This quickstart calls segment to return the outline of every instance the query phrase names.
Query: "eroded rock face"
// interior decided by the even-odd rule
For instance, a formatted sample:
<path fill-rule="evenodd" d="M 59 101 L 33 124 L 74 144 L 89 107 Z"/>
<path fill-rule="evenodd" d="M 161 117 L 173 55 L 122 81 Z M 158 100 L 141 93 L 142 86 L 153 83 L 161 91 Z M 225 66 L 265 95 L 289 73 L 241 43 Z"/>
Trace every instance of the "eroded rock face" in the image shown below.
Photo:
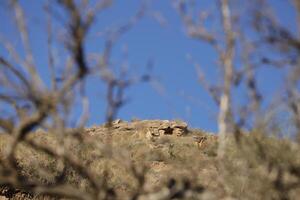
<path fill-rule="evenodd" d="M 165 135 L 169 135 L 180 136 L 187 134 L 188 130 L 188 126 L 187 123 L 181 121 L 159 120 L 136 120 L 131 122 L 123 121 L 119 119 L 114 121 L 110 124 L 110 126 L 105 125 L 98 127 L 92 127 L 85 130 L 89 133 L 93 135 L 93 132 L 98 132 L 99 129 L 108 130 L 112 133 L 124 132 L 128 131 L 129 132 L 135 131 L 143 133 L 145 133 L 147 138 L 158 137 Z"/>
<path fill-rule="evenodd" d="M 187 125 L 185 122 L 177 121 L 171 121 L 167 120 L 159 121 L 153 120 L 155 121 L 149 120 L 144 120 L 148 122 L 147 133 L 146 132 L 146 137 L 150 139 L 152 137 L 157 137 L 165 135 L 168 135 L 181 136 L 187 133 Z"/>

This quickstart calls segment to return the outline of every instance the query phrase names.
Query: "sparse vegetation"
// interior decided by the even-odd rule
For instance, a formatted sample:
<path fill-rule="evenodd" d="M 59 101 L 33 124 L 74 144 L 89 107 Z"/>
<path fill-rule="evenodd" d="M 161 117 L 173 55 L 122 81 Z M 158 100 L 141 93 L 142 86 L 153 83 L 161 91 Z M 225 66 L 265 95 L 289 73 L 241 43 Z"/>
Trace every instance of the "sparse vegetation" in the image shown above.
<path fill-rule="evenodd" d="M 284 140 L 258 133 L 246 134 L 242 136 L 240 143 L 236 143 L 234 138 L 230 138 L 229 144 L 226 150 L 226 157 L 222 160 L 224 169 L 219 168 L 217 153 L 217 137 L 193 128 L 185 136 L 164 135 L 153 142 L 146 138 L 146 127 L 133 128 L 129 131 L 111 127 L 111 137 L 107 138 L 103 126 L 90 128 L 77 135 L 68 136 L 68 151 L 97 177 L 106 189 L 111 191 L 111 198 L 124 199 L 131 199 L 140 189 L 140 183 L 144 182 L 140 199 L 169 199 L 172 192 L 182 192 L 180 199 L 221 199 L 227 195 L 237 199 L 296 199 L 300 192 L 299 186 L 300 182 L 299 172 L 300 168 L 300 160 L 297 156 L 300 152 L 299 146 L 289 140 Z M 30 135 L 19 145 L 16 156 L 19 169 L 24 178 L 47 185 L 57 184 L 57 180 L 71 185 L 79 190 L 89 191 L 91 186 L 86 179 L 76 172 L 72 167 L 68 167 L 64 164 L 62 159 L 58 159 L 49 154 L 38 151 L 26 144 L 27 140 L 41 145 L 47 149 L 58 149 L 60 145 L 56 135 L 42 131 L 38 131 Z M 11 135 L 1 135 L 0 158 L 4 157 Z M 192 136 L 204 136 L 208 138 L 200 149 Z M 47 197 L 36 196 L 29 192 L 23 191 L 28 197 L 36 199 Z M 107 151 L 106 145 L 112 145 L 111 152 Z M 78 139 L 82 137 L 84 142 Z"/>
<path fill-rule="evenodd" d="M 274 1 L 264 0 L 243 1 L 233 0 L 219 0 L 211 1 L 215 4 L 198 8 L 194 0 L 173 0 L 174 10 L 179 15 L 188 37 L 211 46 L 217 77 L 221 80 L 209 80 L 201 66 L 191 55 L 187 57 L 195 66 L 199 81 L 218 107 L 217 119 L 218 133 L 208 133 L 199 129 L 193 129 L 181 120 L 134 120 L 130 122 L 116 120 L 119 109 L 126 103 L 125 93 L 129 86 L 142 82 L 158 83 L 150 72 L 131 76 L 128 72 L 127 51 L 125 60 L 118 68 L 113 58 L 113 48 L 120 37 L 133 27 L 145 15 L 153 16 L 160 22 L 164 21 L 160 13 L 149 11 L 148 3 L 142 4 L 126 23 L 108 28 L 92 37 L 101 38 L 103 44 L 98 53 L 90 52 L 86 42 L 98 15 L 114 4 L 112 0 L 89 1 L 85 0 L 67 0 L 47 1 L 44 6 L 47 28 L 46 37 L 48 65 L 46 78 L 40 71 L 43 66 L 37 66 L 32 48 L 26 15 L 23 10 L 23 4 L 16 0 L 8 0 L 0 3 L 14 17 L 7 19 L 17 28 L 19 36 L 10 41 L 0 31 L 0 199 L 71 199 L 94 200 L 165 200 L 178 199 L 197 200 L 232 199 L 297 200 L 300 195 L 300 103 L 299 83 L 300 79 L 300 40 L 295 28 L 282 23 L 281 16 L 273 10 Z M 86 91 L 87 83 L 91 77 L 98 79 L 99 87 L 106 88 L 104 94 L 106 101 L 105 124 L 91 127 L 86 127 L 89 116 L 89 97 Z M 282 71 L 282 86 L 278 89 L 279 97 L 275 100 L 263 93 L 256 72 L 266 67 Z M 293 12 L 291 23 L 300 30 L 300 4 L 298 0 L 285 2 Z M 288 131 L 278 119 L 283 113 L 276 108 L 282 108 L 288 120 Z M 53 54 L 55 50 L 63 53 L 56 58 Z M 148 67 L 152 69 L 152 61 Z M 245 95 L 246 99 L 238 99 Z M 75 114 L 76 123 L 72 118 Z M 13 44 L 18 39 L 18 45 Z M 82 114 L 78 116 L 79 109 Z"/>

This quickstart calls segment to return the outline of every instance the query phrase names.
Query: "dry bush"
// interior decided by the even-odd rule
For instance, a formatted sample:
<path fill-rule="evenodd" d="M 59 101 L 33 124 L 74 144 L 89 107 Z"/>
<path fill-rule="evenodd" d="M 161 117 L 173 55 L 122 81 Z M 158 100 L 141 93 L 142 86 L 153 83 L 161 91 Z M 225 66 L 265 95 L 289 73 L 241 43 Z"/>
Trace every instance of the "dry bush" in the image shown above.
<path fill-rule="evenodd" d="M 299 170 L 300 164 L 299 157 L 296 156 L 300 150 L 298 145 L 289 140 L 279 139 L 275 137 L 266 136 L 260 132 L 255 132 L 250 135 L 246 135 L 241 139 L 241 143 L 237 144 L 233 138 L 227 149 L 226 158 L 223 162 L 225 167 L 223 176 L 224 176 L 226 192 L 238 199 L 242 198 L 245 199 L 296 199 L 300 192 L 299 177 L 295 171 Z"/>

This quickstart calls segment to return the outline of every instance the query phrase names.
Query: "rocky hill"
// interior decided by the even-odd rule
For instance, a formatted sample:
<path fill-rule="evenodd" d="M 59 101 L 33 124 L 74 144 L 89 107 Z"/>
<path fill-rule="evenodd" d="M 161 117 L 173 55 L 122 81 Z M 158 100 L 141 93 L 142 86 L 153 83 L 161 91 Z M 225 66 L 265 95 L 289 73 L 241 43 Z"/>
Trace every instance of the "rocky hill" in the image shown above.
<path fill-rule="evenodd" d="M 259 134 L 242 137 L 241 143 L 237 144 L 232 140 L 227 151 L 227 158 L 220 163 L 216 155 L 217 137 L 213 134 L 201 130 L 189 128 L 185 122 L 179 121 L 157 120 L 137 120 L 130 122 L 117 120 L 112 123 L 99 126 L 94 126 L 80 130 L 71 129 L 61 134 L 39 130 L 28 136 L 27 140 L 58 152 L 63 152 L 67 155 L 71 155 L 95 176 L 99 180 L 103 187 L 111 196 L 99 199 L 137 199 L 141 200 L 172 199 L 229 199 L 281 199 L 280 188 L 274 185 L 278 178 L 278 166 L 287 175 L 280 184 L 297 184 L 297 174 L 290 171 L 291 165 L 297 169 L 300 164 L 300 159 L 292 156 L 283 156 L 282 152 L 286 155 L 295 155 L 300 152 L 298 147 L 293 146 L 290 141 L 267 138 Z M 67 183 L 79 190 L 89 191 L 91 186 L 86 179 L 79 174 L 72 167 L 68 167 L 62 159 L 51 156 L 44 152 L 40 152 L 26 144 L 22 144 L 18 146 L 17 159 L 20 172 L 26 180 L 51 186 L 58 183 Z M 5 185 L 0 190 L 1 199 L 60 199 L 57 197 L 50 197 L 31 193 L 21 188 L 15 188 Z M 4 158 L 7 146 L 12 136 L 1 134 L 0 139 L 0 158 Z M 299 187 L 284 191 L 289 199 L 295 199 L 299 193 Z"/>

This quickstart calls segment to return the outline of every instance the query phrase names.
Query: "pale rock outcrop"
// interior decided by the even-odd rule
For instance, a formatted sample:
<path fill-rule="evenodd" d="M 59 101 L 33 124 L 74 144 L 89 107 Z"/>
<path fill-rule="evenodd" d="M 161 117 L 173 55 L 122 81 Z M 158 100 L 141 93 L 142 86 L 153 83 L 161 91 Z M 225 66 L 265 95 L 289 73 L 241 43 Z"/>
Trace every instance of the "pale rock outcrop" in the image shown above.
<path fill-rule="evenodd" d="M 165 135 L 182 136 L 188 133 L 188 127 L 187 123 L 181 121 L 159 120 L 137 120 L 130 122 L 125 121 L 118 119 L 111 122 L 113 123 L 103 125 L 103 126 L 87 128 L 86 132 L 92 135 L 97 132 L 109 132 L 113 134 L 119 133 L 122 132 L 138 132 L 144 134 L 145 134 L 146 138 L 150 139 L 154 137 L 159 137 Z"/>

